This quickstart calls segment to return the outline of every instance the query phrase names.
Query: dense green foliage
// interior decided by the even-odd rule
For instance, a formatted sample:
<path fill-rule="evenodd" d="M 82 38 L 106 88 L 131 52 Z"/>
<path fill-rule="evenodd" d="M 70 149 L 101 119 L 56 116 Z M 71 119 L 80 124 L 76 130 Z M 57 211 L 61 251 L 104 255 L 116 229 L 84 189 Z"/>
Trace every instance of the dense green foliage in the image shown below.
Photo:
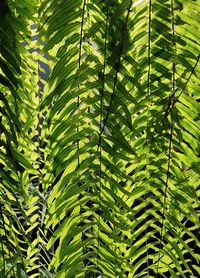
<path fill-rule="evenodd" d="M 0 278 L 31 278 L 38 277 L 49 278 L 96 277 L 106 278 L 135 277 L 197 278 L 200 271 L 199 217 L 200 175 L 200 62 L 200 0 L 195 0 L 53 0 L 0 0 L 0 7 Z M 46 65 L 51 69 L 47 78 Z"/>

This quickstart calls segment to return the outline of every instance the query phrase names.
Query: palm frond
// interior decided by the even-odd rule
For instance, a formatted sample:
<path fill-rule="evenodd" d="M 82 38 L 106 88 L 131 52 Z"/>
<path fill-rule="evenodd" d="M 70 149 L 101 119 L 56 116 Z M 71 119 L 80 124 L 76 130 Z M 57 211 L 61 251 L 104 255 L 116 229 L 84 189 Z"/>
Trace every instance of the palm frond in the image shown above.
<path fill-rule="evenodd" d="M 0 222 L 1 248 L 0 271 L 2 277 L 124 277 L 197 277 L 199 272 L 199 175 L 199 128 L 200 124 L 199 91 L 199 19 L 200 7 L 198 1 L 156 0 L 134 1 L 130 0 L 100 1 L 95 0 L 43 1 L 3 1 L 0 16 L 1 39 L 0 44 L 0 87 L 1 139 Z"/>

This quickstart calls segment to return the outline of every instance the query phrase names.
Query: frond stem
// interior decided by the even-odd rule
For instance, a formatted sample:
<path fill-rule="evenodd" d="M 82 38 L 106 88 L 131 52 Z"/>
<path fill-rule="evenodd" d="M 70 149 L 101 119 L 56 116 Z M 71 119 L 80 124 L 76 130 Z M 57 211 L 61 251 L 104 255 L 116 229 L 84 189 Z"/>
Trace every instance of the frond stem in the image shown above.
<path fill-rule="evenodd" d="M 149 0 L 149 6 L 148 25 L 148 65 L 147 88 L 147 93 L 146 98 L 150 97 L 151 93 L 151 86 L 150 82 L 151 72 L 151 33 L 152 15 L 152 2 L 153 1 Z M 146 138 L 145 142 L 147 145 L 146 160 L 146 177 L 148 180 L 147 160 L 147 156 L 149 152 L 149 144 L 148 146 L 149 138 L 149 128 L 150 110 L 150 103 L 151 105 L 150 101 L 147 107 L 147 115 L 146 134 Z M 146 252 L 147 256 L 147 266 L 148 276 L 150 276 L 149 269 L 149 257 L 148 248 Z M 145 184 L 145 200 L 146 204 L 145 211 L 147 211 L 147 203 L 148 205 L 147 196 L 148 196 L 147 192 L 146 183 Z M 145 230 L 145 234 L 147 237 L 147 227 Z M 148 243 L 148 238 L 146 241 L 146 246 Z M 145 222 L 147 222 L 147 218 L 145 218 Z"/>
<path fill-rule="evenodd" d="M 176 103 L 182 94 L 184 92 L 187 85 L 195 71 L 196 68 L 199 62 L 200 58 L 200 53 L 197 57 L 197 59 L 194 66 L 193 67 L 190 74 L 183 87 L 178 97 L 175 99 L 174 104 Z"/>
<path fill-rule="evenodd" d="M 1 243 L 2 253 L 3 263 L 3 267 L 4 277 L 3 278 L 5 277 L 6 269 L 6 264 L 5 260 L 4 251 L 2 239 L 1 238 Z M 5 223 L 3 217 L 2 209 L 2 205 L 0 203 L 0 214 L 2 222 L 3 228 L 5 234 L 6 236 Z"/>
<path fill-rule="evenodd" d="M 158 277 L 159 264 L 159 262 L 160 264 L 162 243 L 164 238 L 164 222 L 166 218 L 167 204 L 167 196 L 169 177 L 170 173 L 171 159 L 172 146 L 173 134 L 173 115 L 171 112 L 170 132 L 169 144 L 168 151 L 167 166 L 166 179 L 164 187 L 164 197 L 162 214 L 162 218 L 160 236 L 159 245 L 158 258 L 156 270 L 156 278 Z M 172 21 L 171 19 L 172 25 L 172 41 L 173 53 L 172 72 L 172 90 L 170 96 L 170 98 L 174 99 L 175 95 L 175 90 L 176 76 L 175 78 L 176 70 L 176 62 L 175 64 L 176 50 L 175 31 L 175 23 L 174 6 L 174 2 L 175 1 L 171 0 L 171 11 Z"/>
<path fill-rule="evenodd" d="M 159 244 L 158 258 L 157 262 L 156 273 L 156 278 L 157 278 L 159 273 L 158 274 L 159 265 L 161 257 L 161 253 L 162 243 L 164 236 L 164 224 L 166 213 L 167 207 L 166 209 L 167 203 L 167 198 L 168 184 L 170 172 L 171 158 L 172 147 L 173 131 L 173 125 L 171 121 L 170 126 L 170 138 L 168 150 L 168 160 L 166 176 L 165 187 L 164 194 L 164 198 L 162 214 L 163 215 L 161 224 L 161 228 Z M 172 121 L 172 118 L 171 119 Z"/>
<path fill-rule="evenodd" d="M 105 126 L 107 122 L 109 115 L 109 113 L 111 109 L 114 96 L 115 96 L 116 88 L 118 77 L 119 72 L 121 64 L 121 58 L 124 46 L 124 41 L 125 31 L 128 21 L 129 16 L 131 11 L 132 1 L 133 0 L 131 0 L 129 6 L 127 10 L 127 14 L 126 19 L 124 25 L 122 29 L 122 41 L 118 57 L 116 65 L 116 70 L 114 80 L 113 88 L 109 105 L 106 112 L 106 115 L 103 121 L 103 125 L 101 130 L 100 132 L 101 136 L 104 131 L 105 127 Z M 98 144 L 98 148 L 97 152 L 99 150 L 100 142 Z"/>
<path fill-rule="evenodd" d="M 178 102 L 180 97 L 185 90 L 185 89 L 191 78 L 194 73 L 195 70 L 197 66 L 200 59 L 200 55 L 199 54 L 195 63 L 194 67 L 193 67 L 191 72 L 182 89 L 179 95 L 180 96 L 175 97 L 175 95 L 174 94 L 170 94 L 168 101 L 168 103 L 165 109 L 165 113 L 160 122 L 162 123 L 165 117 L 166 118 L 169 114 L 170 112 L 173 108 L 177 102 Z M 177 89 L 176 90 L 177 92 Z"/>
<path fill-rule="evenodd" d="M 82 12 L 82 17 L 81 24 L 80 37 L 79 50 L 78 67 L 80 70 L 81 64 L 82 49 L 83 35 L 83 30 L 84 22 L 85 12 L 86 0 L 84 0 Z M 80 98 L 78 95 L 77 100 L 77 109 L 80 105 Z M 77 141 L 77 151 L 79 151 L 80 147 L 79 142 L 79 138 Z M 78 169 L 80 165 L 80 159 L 78 155 Z M 77 128 L 77 133 L 79 133 L 79 125 Z"/>
<path fill-rule="evenodd" d="M 103 121 L 103 94 L 105 87 L 105 77 L 106 63 L 107 45 L 108 24 L 108 8 L 107 6 L 106 17 L 106 28 L 105 32 L 104 49 L 104 60 L 103 71 L 102 86 L 102 90 L 100 93 L 100 120 L 99 131 L 100 129 L 99 136 L 99 146 L 100 150 L 99 151 L 100 169 L 100 180 L 99 197 L 99 201 L 97 202 L 101 202 L 102 182 L 102 148 L 101 146 L 102 140 L 101 125 Z M 99 213 L 98 222 L 98 232 L 97 236 L 98 240 L 97 246 L 97 250 L 99 250 L 99 241 L 100 227 L 100 215 Z M 98 271 L 98 258 L 96 266 L 96 267 Z"/>

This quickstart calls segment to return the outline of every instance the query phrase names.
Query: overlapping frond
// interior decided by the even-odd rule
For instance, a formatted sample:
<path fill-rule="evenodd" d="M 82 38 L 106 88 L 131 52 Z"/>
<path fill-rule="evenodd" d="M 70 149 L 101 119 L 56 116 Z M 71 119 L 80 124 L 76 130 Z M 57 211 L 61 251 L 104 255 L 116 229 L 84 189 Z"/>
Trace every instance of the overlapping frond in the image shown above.
<path fill-rule="evenodd" d="M 199 1 L 157 0 L 128 0 L 102 1 L 94 0 L 60 1 L 43 0 L 34 2 L 25 1 L 9 2 L 4 8 L 0 18 L 2 34 L 0 43 L 1 123 L 1 178 L 0 193 L 2 198 L 0 215 L 1 249 L 0 270 L 7 277 L 142 277 L 198 277 L 199 269 L 199 173 L 199 128 L 200 124 L 199 91 L 199 20 L 200 6 Z M 35 35 L 38 41 L 34 42 Z"/>
<path fill-rule="evenodd" d="M 38 93 L 39 89 L 38 82 L 38 63 L 36 59 L 35 43 L 32 39 L 34 35 L 34 31 L 32 26 L 36 19 L 37 10 L 36 1 L 28 2 L 30 1 L 1 1 L 0 24 L 1 33 L 0 38 L 0 107 L 1 119 L 0 124 L 1 128 L 0 167 L 1 178 L 0 185 L 1 210 L 0 231 L 1 238 L 0 277 L 34 277 L 34 269 L 39 268 L 36 259 L 38 251 L 38 241 L 37 234 L 40 215 L 38 211 L 40 208 L 39 202 L 40 196 L 37 196 L 38 186 L 40 155 L 38 148 L 38 137 L 39 127 L 38 108 L 39 98 Z"/>

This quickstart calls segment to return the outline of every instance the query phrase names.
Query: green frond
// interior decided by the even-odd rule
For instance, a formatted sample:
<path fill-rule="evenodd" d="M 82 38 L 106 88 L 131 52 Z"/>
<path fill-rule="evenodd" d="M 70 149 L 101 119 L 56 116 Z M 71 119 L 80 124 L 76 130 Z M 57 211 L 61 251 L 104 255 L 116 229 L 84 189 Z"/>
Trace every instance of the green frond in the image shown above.
<path fill-rule="evenodd" d="M 200 56 L 199 27 L 200 1 L 157 0 L 108 0 L 104 1 L 92 0 L 61 0 L 15 1 L 5 0 L 0 2 L 0 193 L 0 277 L 82 278 L 125 277 L 132 278 L 157 277 L 199 277 L 199 197 L 200 115 L 199 98 Z"/>

